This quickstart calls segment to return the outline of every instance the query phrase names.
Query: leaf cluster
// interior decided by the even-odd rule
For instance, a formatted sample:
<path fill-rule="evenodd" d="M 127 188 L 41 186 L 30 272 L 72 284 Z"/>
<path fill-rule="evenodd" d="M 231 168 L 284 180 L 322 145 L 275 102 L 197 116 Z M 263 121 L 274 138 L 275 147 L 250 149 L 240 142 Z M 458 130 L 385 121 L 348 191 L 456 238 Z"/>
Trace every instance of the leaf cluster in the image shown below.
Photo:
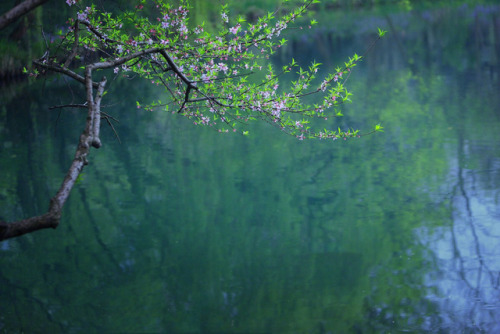
<path fill-rule="evenodd" d="M 285 30 L 297 28 L 296 20 L 304 15 L 317 0 L 304 0 L 291 10 L 270 12 L 253 23 L 249 23 L 241 16 L 231 19 L 228 5 L 223 5 L 220 12 L 221 28 L 215 34 L 205 30 L 203 24 L 192 27 L 189 23 L 190 2 L 183 0 L 176 6 L 164 0 L 142 1 L 132 10 L 124 11 L 117 15 L 98 9 L 94 4 L 86 7 L 80 2 L 69 0 L 68 4 L 74 4 L 80 8 L 76 17 L 69 20 L 70 26 L 61 37 L 62 41 L 57 47 L 63 54 L 53 58 L 46 57 L 42 60 L 65 69 L 76 61 L 82 65 L 81 70 L 90 65 L 99 70 L 112 69 L 116 76 L 140 77 L 165 88 L 166 96 L 148 104 L 137 103 L 137 107 L 149 110 L 160 108 L 189 117 L 194 124 L 214 127 L 221 132 L 235 132 L 246 133 L 244 126 L 248 121 L 263 120 L 300 139 L 309 138 L 333 139 L 359 136 L 359 130 L 324 129 L 318 130 L 309 125 L 312 118 L 325 119 L 342 116 L 339 106 L 350 101 L 351 94 L 344 86 L 353 69 L 362 58 L 356 54 L 321 81 L 317 78 L 321 63 L 313 63 L 305 69 L 294 60 L 280 69 L 273 68 L 266 60 L 288 42 L 283 36 Z M 285 76 L 293 78 L 285 90 L 282 82 Z M 315 103 L 310 103 L 310 96 L 314 96 Z M 379 37 L 386 33 L 379 29 Z M 318 22 L 310 20 L 311 26 Z"/>

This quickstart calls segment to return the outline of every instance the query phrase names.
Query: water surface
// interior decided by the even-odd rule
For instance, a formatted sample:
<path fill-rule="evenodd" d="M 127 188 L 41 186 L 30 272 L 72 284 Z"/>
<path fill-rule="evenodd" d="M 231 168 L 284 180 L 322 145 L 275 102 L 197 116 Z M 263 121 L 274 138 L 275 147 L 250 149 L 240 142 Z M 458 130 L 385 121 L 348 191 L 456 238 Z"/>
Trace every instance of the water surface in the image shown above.
<path fill-rule="evenodd" d="M 364 50 L 379 25 L 390 31 L 353 74 L 349 83 L 355 102 L 347 107 L 341 125 L 365 129 L 382 122 L 386 132 L 345 142 L 298 141 L 266 125 L 253 126 L 248 138 L 196 127 L 177 115 L 134 109 L 136 96 L 154 97 L 158 92 L 143 84 L 112 82 L 107 111 L 121 120 L 116 126 L 121 145 L 107 126 L 103 130 L 103 149 L 92 151 L 89 164 L 65 207 L 60 227 L 0 243 L 0 330 L 5 332 L 52 333 L 122 332 L 211 333 L 386 333 L 390 332 L 493 333 L 500 332 L 500 190 L 500 117 L 499 108 L 500 6 L 463 7 L 404 10 L 380 9 L 352 13 L 336 26 L 327 25 L 295 36 L 283 56 L 295 56 L 306 64 L 312 57 L 328 66 L 338 65 L 345 56 Z M 50 79 L 44 83 L 3 88 L 0 118 L 0 214 L 6 221 L 43 213 L 69 165 L 85 116 L 75 111 L 47 111 L 47 107 L 83 98 L 70 92 L 62 80 Z M 344 22 L 358 22 L 357 29 L 349 29 Z M 340 14 L 331 14 L 330 23 L 342 19 Z"/>

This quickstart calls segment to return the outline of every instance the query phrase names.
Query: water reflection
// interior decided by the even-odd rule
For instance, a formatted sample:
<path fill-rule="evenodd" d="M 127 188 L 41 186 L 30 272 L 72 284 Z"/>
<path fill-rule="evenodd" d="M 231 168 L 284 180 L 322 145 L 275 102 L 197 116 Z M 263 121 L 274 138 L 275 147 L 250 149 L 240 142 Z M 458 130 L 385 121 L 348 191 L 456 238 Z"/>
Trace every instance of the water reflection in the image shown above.
<path fill-rule="evenodd" d="M 71 195 L 61 226 L 55 231 L 44 231 L 0 244 L 0 329 L 9 332 L 139 332 L 150 331 L 174 333 L 235 332 L 267 333 L 471 332 L 496 332 L 500 330 L 498 238 L 500 173 L 498 71 L 498 44 L 490 28 L 499 23 L 499 6 L 467 11 L 462 8 L 384 14 L 370 13 L 364 15 L 366 22 L 392 21 L 394 37 L 386 39 L 351 78 L 355 103 L 346 109 L 345 124 L 357 123 L 362 128 L 382 121 L 387 130 L 384 134 L 341 143 L 295 141 L 264 126 L 253 126 L 251 138 L 220 135 L 208 129 L 195 128 L 185 120 L 166 114 L 131 110 L 126 96 L 158 94 L 145 86 L 114 84 L 113 89 L 128 93 L 114 98 L 117 106 L 107 111 L 120 118 L 121 146 L 110 129 L 103 129 L 104 148 L 92 153 L 83 180 Z M 66 88 L 51 102 L 35 86 L 31 100 L 15 98 L 1 112 L 1 161 L 0 186 L 1 214 L 6 220 L 34 214 L 45 208 L 72 155 L 81 114 L 64 112 L 56 123 L 57 115 L 41 112 L 52 104 L 61 104 Z M 349 39 L 345 49 L 323 42 L 322 47 L 334 58 L 360 50 L 366 45 L 366 34 L 336 37 L 336 44 Z"/>
<path fill-rule="evenodd" d="M 444 325 L 451 331 L 483 331 L 489 333 L 494 333 L 500 330 L 499 324 L 500 304 L 498 297 L 500 292 L 500 272 L 499 251 L 500 233 L 498 207 L 498 188 L 490 179 L 498 175 L 499 169 L 491 167 L 498 166 L 498 150 L 489 145 L 478 145 L 472 142 L 468 145 L 463 140 L 459 141 L 458 164 L 454 165 L 450 171 L 450 195 L 451 217 L 449 226 L 426 233 L 422 236 L 433 253 L 434 261 L 438 264 L 439 272 L 429 275 L 428 285 L 437 287 L 437 291 L 430 296 L 440 307 Z M 472 155 L 477 155 L 480 151 L 483 162 L 491 168 L 485 169 L 480 166 L 476 169 L 463 168 L 471 163 Z M 470 145 L 476 149 L 469 151 Z"/>

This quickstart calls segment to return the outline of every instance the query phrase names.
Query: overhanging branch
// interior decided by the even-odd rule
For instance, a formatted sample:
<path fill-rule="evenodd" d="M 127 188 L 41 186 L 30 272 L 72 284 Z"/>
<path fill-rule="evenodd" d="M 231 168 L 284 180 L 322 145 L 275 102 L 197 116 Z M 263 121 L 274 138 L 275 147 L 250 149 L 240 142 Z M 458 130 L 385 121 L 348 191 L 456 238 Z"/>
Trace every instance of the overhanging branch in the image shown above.
<path fill-rule="evenodd" d="M 33 60 L 33 63 L 38 66 L 46 69 L 52 71 L 64 74 L 83 84 L 87 83 L 86 82 L 84 77 L 67 68 L 47 63 L 45 63 L 39 60 Z M 97 83 L 92 82 L 92 86 L 96 88 L 98 87 L 98 83 Z"/>
<path fill-rule="evenodd" d="M 13 22 L 23 15 L 27 13 L 38 6 L 43 4 L 50 0 L 25 0 L 1 16 L 0 17 L 0 30 L 6 27 Z"/>
<path fill-rule="evenodd" d="M 72 162 L 59 189 L 54 197 L 51 199 L 48 212 L 42 215 L 8 223 L 6 222 L 0 222 L 0 241 L 47 228 L 55 228 L 59 225 L 63 207 L 78 177 L 87 163 L 87 157 L 90 152 L 90 146 L 97 148 L 101 147 L 101 142 L 99 137 L 100 121 L 101 115 L 100 108 L 104 90 L 106 83 L 106 78 L 104 78 L 98 83 L 92 82 L 92 67 L 88 65 L 85 78 L 83 79 L 87 93 L 87 101 L 88 113 L 84 130 L 80 136 L 76 151 Z M 49 69 L 56 69 L 65 74 L 75 78 L 76 73 L 66 69 L 50 65 L 40 64 Z M 98 85 L 95 97 L 93 95 L 93 89 L 94 85 Z M 79 78 L 78 82 L 83 82 Z"/>

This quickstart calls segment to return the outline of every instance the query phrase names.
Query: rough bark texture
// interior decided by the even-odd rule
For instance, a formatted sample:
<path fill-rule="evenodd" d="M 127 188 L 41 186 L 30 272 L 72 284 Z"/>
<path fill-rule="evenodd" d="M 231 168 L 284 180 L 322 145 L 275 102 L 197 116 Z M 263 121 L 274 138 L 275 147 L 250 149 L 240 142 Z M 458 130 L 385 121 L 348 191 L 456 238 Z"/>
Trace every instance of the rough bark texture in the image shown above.
<path fill-rule="evenodd" d="M 84 166 L 87 162 L 86 158 L 90 150 L 90 145 L 93 141 L 93 137 L 88 131 L 92 118 L 87 116 L 87 126 L 81 135 L 73 161 L 56 195 L 51 199 L 48 212 L 42 215 L 9 223 L 3 222 L 0 223 L 0 241 L 36 231 L 45 228 L 55 228 L 59 225 L 62 209 L 74 185 Z M 93 107 L 88 108 L 93 110 Z"/>
<path fill-rule="evenodd" d="M 25 0 L 1 16 L 0 17 L 0 30 L 1 30 L 10 24 L 23 15 L 27 13 L 38 6 L 43 4 L 50 0 Z"/>
<path fill-rule="evenodd" d="M 0 222 L 0 241 L 47 228 L 55 228 L 59 225 L 62 209 L 78 177 L 87 163 L 87 157 L 90 151 L 91 146 L 97 148 L 101 147 L 101 142 L 99 138 L 100 119 L 101 115 L 100 106 L 102 97 L 106 83 L 106 77 L 97 83 L 92 81 L 92 65 L 87 66 L 85 74 L 85 78 L 78 77 L 71 70 L 62 68 L 55 65 L 49 65 L 42 62 L 35 62 L 35 64 L 51 71 L 62 72 L 71 77 L 84 84 L 87 92 L 87 104 L 88 112 L 85 127 L 80 137 L 73 160 L 59 189 L 55 196 L 51 199 L 48 212 L 42 215 L 8 223 L 6 222 Z M 98 87 L 94 97 L 93 87 Z"/>
<path fill-rule="evenodd" d="M 56 228 L 59 224 L 61 213 L 60 209 L 56 208 L 57 204 L 53 203 L 52 199 L 50 207 L 48 212 L 40 216 L 32 217 L 12 223 L 0 222 L 0 240 L 2 240 L 15 237 L 35 231 L 40 229 L 51 228 Z"/>

